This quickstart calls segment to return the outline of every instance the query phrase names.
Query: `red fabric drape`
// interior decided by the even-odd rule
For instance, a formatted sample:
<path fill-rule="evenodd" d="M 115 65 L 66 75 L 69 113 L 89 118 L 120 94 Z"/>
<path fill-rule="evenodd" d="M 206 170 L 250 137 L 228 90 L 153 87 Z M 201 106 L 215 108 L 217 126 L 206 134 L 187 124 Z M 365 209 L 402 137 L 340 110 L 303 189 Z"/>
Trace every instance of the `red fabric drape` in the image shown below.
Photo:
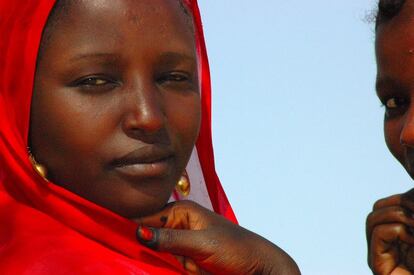
<path fill-rule="evenodd" d="M 135 238 L 136 224 L 110 211 L 92 203 L 50 182 L 46 182 L 35 173 L 28 158 L 27 143 L 31 99 L 37 54 L 42 32 L 48 16 L 54 4 L 55 0 L 18 0 L 12 1 L 0 0 L 0 196 L 0 274 L 157 274 L 179 274 L 184 272 L 180 265 L 171 254 L 155 252 L 140 245 Z M 202 100 L 202 123 L 200 135 L 196 145 L 211 202 L 215 211 L 236 222 L 234 215 L 215 172 L 211 136 L 211 93 L 209 69 L 199 10 L 196 1 L 186 1 L 193 13 L 195 23 L 201 76 Z"/>
<path fill-rule="evenodd" d="M 191 1 L 191 6 L 197 31 L 196 35 L 200 65 L 202 92 L 202 119 L 199 137 L 197 141 L 197 149 L 200 161 L 210 198 L 215 212 L 222 214 L 230 220 L 237 223 L 237 220 L 225 194 L 215 170 L 214 157 L 212 144 L 211 123 L 211 86 L 210 73 L 206 48 L 201 18 L 198 6 L 197 1 Z"/>

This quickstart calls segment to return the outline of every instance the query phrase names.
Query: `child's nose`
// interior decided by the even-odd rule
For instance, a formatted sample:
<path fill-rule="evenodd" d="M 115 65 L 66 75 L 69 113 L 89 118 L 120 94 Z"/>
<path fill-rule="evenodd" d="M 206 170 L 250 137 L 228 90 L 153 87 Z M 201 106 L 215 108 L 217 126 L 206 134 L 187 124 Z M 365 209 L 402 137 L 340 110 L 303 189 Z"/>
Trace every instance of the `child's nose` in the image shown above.
<path fill-rule="evenodd" d="M 400 143 L 405 146 L 412 147 L 414 147 L 414 106 L 410 106 L 405 115 L 401 132 L 400 137 Z"/>

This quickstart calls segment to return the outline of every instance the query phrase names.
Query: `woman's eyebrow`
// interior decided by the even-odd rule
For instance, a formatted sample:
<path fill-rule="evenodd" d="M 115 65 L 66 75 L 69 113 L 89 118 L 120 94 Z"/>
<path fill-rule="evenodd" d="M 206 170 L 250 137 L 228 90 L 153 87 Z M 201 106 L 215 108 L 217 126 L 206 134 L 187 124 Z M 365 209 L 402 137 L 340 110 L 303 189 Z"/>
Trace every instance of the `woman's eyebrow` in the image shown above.
<path fill-rule="evenodd" d="M 159 59 L 160 61 L 173 64 L 184 61 L 188 61 L 192 62 L 196 61 L 196 59 L 195 57 L 184 53 L 174 52 L 165 52 L 163 53 L 162 53 Z"/>
<path fill-rule="evenodd" d="M 114 59 L 119 58 L 119 54 L 109 53 L 101 52 L 103 53 L 86 53 L 78 54 L 71 58 L 70 61 L 78 61 L 84 59 L 96 59 L 109 58 Z"/>
<path fill-rule="evenodd" d="M 175 52 L 165 52 L 163 53 L 162 53 L 159 59 L 160 60 L 167 63 L 177 63 L 183 61 L 189 61 L 193 62 L 197 60 L 194 56 L 188 54 Z M 120 58 L 120 54 L 108 53 L 103 52 L 101 53 L 86 53 L 78 54 L 71 58 L 70 57 L 70 61 L 77 61 L 85 59 L 97 59 L 108 58 L 115 59 Z"/>

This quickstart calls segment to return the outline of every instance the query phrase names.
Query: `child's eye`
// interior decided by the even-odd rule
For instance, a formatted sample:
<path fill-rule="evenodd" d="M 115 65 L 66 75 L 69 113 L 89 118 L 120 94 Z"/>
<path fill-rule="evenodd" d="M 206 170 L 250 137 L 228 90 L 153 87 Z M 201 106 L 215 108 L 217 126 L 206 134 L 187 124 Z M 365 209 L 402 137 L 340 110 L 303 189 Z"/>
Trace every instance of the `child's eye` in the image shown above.
<path fill-rule="evenodd" d="M 385 104 L 386 108 L 391 109 L 397 108 L 398 106 L 396 100 L 396 98 L 390 98 L 392 99 L 388 99 Z"/>
<path fill-rule="evenodd" d="M 406 104 L 406 100 L 403 98 L 393 97 L 386 100 L 384 106 L 389 110 L 395 109 L 401 107 Z"/>
<path fill-rule="evenodd" d="M 409 102 L 406 98 L 402 97 L 391 97 L 383 101 L 383 104 L 385 108 L 385 113 L 387 118 L 390 118 L 399 116 L 405 113 L 408 107 L 409 103 Z"/>

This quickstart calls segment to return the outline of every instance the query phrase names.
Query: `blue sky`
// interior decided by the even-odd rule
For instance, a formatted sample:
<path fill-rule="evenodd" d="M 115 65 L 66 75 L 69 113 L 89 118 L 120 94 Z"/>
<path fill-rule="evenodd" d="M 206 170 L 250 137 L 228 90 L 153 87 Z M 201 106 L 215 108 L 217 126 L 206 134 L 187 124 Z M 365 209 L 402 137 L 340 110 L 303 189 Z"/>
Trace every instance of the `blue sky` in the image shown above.
<path fill-rule="evenodd" d="M 257 0 L 198 0 L 203 18 L 212 73 L 213 89 L 213 131 L 217 169 L 224 187 L 242 225 L 264 236 L 279 245 L 292 255 L 300 266 L 303 274 L 328 275 L 371 274 L 366 264 L 365 219 L 375 201 L 380 198 L 405 191 L 412 187 L 412 181 L 388 151 L 384 143 L 382 129 L 383 109 L 375 95 L 374 85 L 375 77 L 374 34 L 373 25 L 364 19 L 375 7 L 375 0 L 332 1 L 328 0 L 301 1 Z"/>

